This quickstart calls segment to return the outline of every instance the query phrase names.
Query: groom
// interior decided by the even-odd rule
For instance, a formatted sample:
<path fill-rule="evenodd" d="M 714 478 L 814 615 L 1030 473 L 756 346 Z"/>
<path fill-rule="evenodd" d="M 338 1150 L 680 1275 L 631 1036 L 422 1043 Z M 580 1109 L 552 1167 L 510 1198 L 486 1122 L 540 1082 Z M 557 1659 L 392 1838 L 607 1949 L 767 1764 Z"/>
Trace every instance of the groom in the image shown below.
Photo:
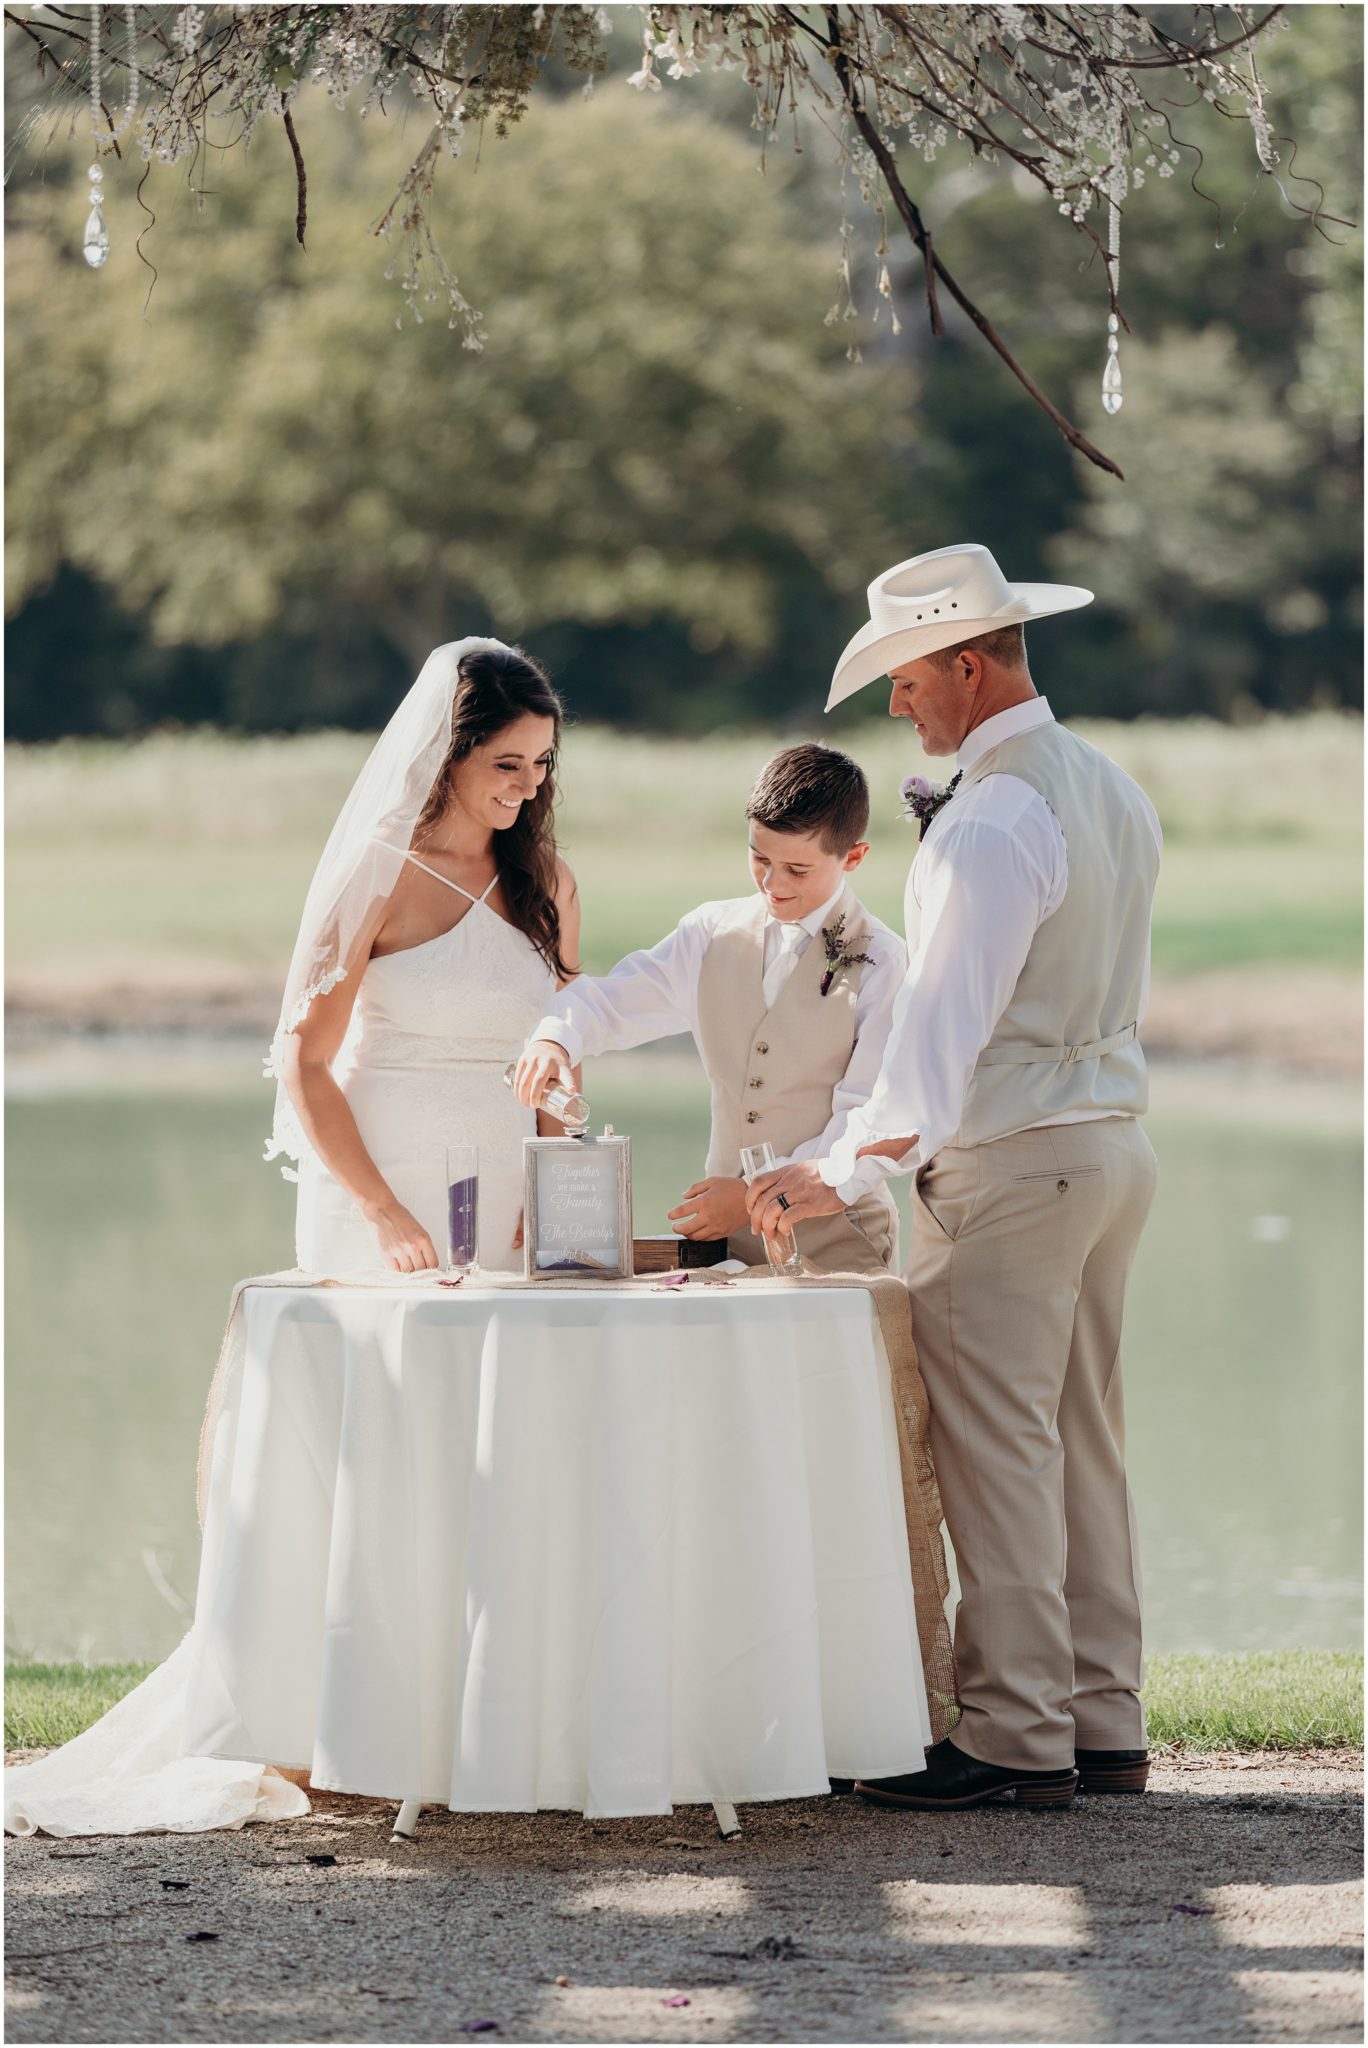
<path fill-rule="evenodd" d="M 1145 1064 L 1135 1033 L 1147 996 L 1151 908 L 1162 840 L 1149 800 L 1107 757 L 1057 724 L 1029 674 L 1023 625 L 1091 601 L 1076 587 L 1009 583 L 982 546 L 941 549 L 892 568 L 869 588 L 870 618 L 839 661 L 826 709 L 887 673 L 892 716 L 912 721 L 927 754 L 958 757 L 945 800 L 921 801 L 923 842 L 908 879 L 905 913 L 910 959 L 875 1088 L 828 1158 L 793 1164 L 753 1185 L 749 1209 L 756 1229 L 833 1212 L 886 1174 L 911 1174 L 913 1234 L 906 1277 L 931 1413 L 931 1446 L 962 1583 L 955 1642 L 963 1718 L 916 1775 L 861 1784 L 865 1797 L 893 1806 L 936 1809 L 975 1805 L 1011 1791 L 1021 1805 L 1068 1805 L 1080 1780 L 1088 1792 L 1143 1790 L 1148 1770 L 1141 1686 L 1140 1581 L 1133 1510 L 1124 1469 L 1119 1346 L 1126 1283 L 1154 1190 L 1154 1154 L 1137 1120 L 1148 1104 Z"/>

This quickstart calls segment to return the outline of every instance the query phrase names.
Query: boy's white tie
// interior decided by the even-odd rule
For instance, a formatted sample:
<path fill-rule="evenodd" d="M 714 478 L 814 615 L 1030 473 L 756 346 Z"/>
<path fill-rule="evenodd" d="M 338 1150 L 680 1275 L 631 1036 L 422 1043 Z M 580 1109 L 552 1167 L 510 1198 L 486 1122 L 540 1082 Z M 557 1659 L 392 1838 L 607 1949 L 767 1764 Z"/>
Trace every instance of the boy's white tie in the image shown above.
<path fill-rule="evenodd" d="M 801 923 L 787 922 L 779 925 L 779 947 L 763 975 L 762 990 L 766 1008 L 772 1008 L 797 963 L 800 948 L 809 935 Z"/>

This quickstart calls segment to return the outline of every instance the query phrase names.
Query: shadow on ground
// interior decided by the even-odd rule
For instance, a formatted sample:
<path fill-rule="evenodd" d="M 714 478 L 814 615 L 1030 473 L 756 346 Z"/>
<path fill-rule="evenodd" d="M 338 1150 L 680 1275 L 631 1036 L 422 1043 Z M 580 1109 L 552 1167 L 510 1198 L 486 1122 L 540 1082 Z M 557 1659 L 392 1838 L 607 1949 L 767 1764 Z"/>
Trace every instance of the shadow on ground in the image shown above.
<path fill-rule="evenodd" d="M 1203 1759 L 1161 1768 L 1145 1798 L 1080 1800 L 1062 1815 L 989 1808 L 955 1816 L 893 1815 L 849 1799 L 744 1809 L 742 1837 L 723 1844 L 702 1808 L 655 1820 L 590 1822 L 566 1815 L 462 1816 L 429 1810 L 412 1845 L 390 1844 L 390 1807 L 321 1796 L 308 1820 L 214 1836 L 17 1842 L 8 1846 L 8 2039 L 12 2042 L 444 2042 L 485 2036 L 493 2041 L 1335 2042 L 1361 2039 L 1361 1760 L 1340 1756 Z"/>

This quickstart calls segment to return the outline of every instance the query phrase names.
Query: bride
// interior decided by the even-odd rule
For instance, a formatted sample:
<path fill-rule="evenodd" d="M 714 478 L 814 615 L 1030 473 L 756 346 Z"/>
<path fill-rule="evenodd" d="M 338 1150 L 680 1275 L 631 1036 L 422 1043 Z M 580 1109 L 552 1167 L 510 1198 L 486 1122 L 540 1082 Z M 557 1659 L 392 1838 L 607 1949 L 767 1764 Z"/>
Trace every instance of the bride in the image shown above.
<path fill-rule="evenodd" d="M 558 986 L 573 974 L 580 920 L 572 876 L 555 852 L 552 826 L 555 756 L 564 710 L 542 670 L 529 657 L 494 640 L 468 639 L 436 648 L 372 751 L 331 833 L 306 900 L 268 1068 L 279 1084 L 269 1158 L 284 1153 L 298 1163 L 297 1260 L 304 1270 L 333 1274 L 379 1268 L 413 1273 L 437 1266 L 445 1229 L 445 1146 L 473 1142 L 479 1149 L 479 1259 L 487 1269 L 512 1267 L 520 1237 L 521 1140 L 533 1121 L 501 1079 Z M 187 1833 L 308 1812 L 307 1796 L 279 1772 L 252 1762 L 180 1756 L 179 1733 L 194 1644 L 194 1628 L 170 1658 L 91 1729 L 36 1764 L 6 1770 L 5 1825 L 9 1833 L 116 1834 L 161 1829 Z"/>
<path fill-rule="evenodd" d="M 579 938 L 579 909 L 571 874 L 555 853 L 552 824 L 555 757 L 564 712 L 537 663 L 495 641 L 468 641 L 436 649 L 364 771 L 331 837 L 306 905 L 271 1061 L 282 1089 L 272 1147 L 298 1158 L 297 1264 L 306 1271 L 335 1274 L 382 1266 L 408 1273 L 438 1266 L 446 1235 L 445 1147 L 460 1142 L 478 1147 L 480 1263 L 488 1270 L 512 1268 L 521 1242 L 521 1141 L 535 1126 L 501 1078 L 557 987 L 570 978 Z"/>

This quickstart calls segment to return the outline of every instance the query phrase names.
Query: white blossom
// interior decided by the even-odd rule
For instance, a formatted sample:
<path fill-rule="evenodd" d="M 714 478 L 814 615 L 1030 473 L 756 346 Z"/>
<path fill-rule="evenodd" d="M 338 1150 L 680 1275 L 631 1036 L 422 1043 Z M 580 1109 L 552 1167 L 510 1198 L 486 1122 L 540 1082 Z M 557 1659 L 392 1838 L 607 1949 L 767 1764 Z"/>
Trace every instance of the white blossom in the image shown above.
<path fill-rule="evenodd" d="M 1248 112 L 1248 117 L 1254 132 L 1256 153 L 1261 166 L 1271 173 L 1279 158 L 1272 145 L 1272 129 L 1261 102 L 1251 102 Z"/>
<path fill-rule="evenodd" d="M 1139 9 L 1099 3 L 1052 7 L 925 0 L 910 10 L 841 5 L 827 14 L 732 0 L 730 5 L 640 5 L 641 57 L 628 83 L 650 94 L 708 71 L 742 74 L 752 96 L 752 124 L 767 143 L 810 114 L 838 138 L 842 170 L 876 209 L 887 193 L 853 109 L 895 158 L 899 149 L 929 164 L 955 148 L 1036 186 L 1074 227 L 1093 235 L 1089 215 L 1119 205 L 1151 175 L 1171 178 L 1183 159 L 1169 120 L 1184 85 L 1199 115 L 1247 118 L 1258 163 L 1268 173 L 1279 162 L 1255 53 L 1263 35 L 1240 5 L 1205 8 L 1188 45 Z M 397 96 L 426 111 L 431 131 L 376 228 L 397 243 L 395 279 L 415 320 L 424 303 L 444 303 L 467 348 L 484 346 L 481 316 L 465 300 L 428 227 L 436 167 L 460 154 L 467 127 L 502 133 L 536 90 L 549 49 L 584 74 L 586 98 L 607 62 L 615 10 L 600 5 L 468 6 L 319 5 L 181 5 L 163 43 L 144 35 L 145 78 L 130 140 L 144 161 L 172 166 L 205 151 L 207 111 L 235 118 L 245 148 L 262 120 L 279 118 L 309 82 L 361 118 Z M 849 223 L 842 231 L 843 290 L 833 317 L 851 323 Z M 815 13 L 837 26 L 838 49 L 807 33 Z M 881 266 L 877 299 L 889 298 L 887 264 Z"/>
<path fill-rule="evenodd" d="M 171 42 L 187 57 L 193 55 L 200 43 L 205 15 L 204 7 L 196 5 L 189 5 L 182 8 L 177 15 L 172 31 Z"/>

